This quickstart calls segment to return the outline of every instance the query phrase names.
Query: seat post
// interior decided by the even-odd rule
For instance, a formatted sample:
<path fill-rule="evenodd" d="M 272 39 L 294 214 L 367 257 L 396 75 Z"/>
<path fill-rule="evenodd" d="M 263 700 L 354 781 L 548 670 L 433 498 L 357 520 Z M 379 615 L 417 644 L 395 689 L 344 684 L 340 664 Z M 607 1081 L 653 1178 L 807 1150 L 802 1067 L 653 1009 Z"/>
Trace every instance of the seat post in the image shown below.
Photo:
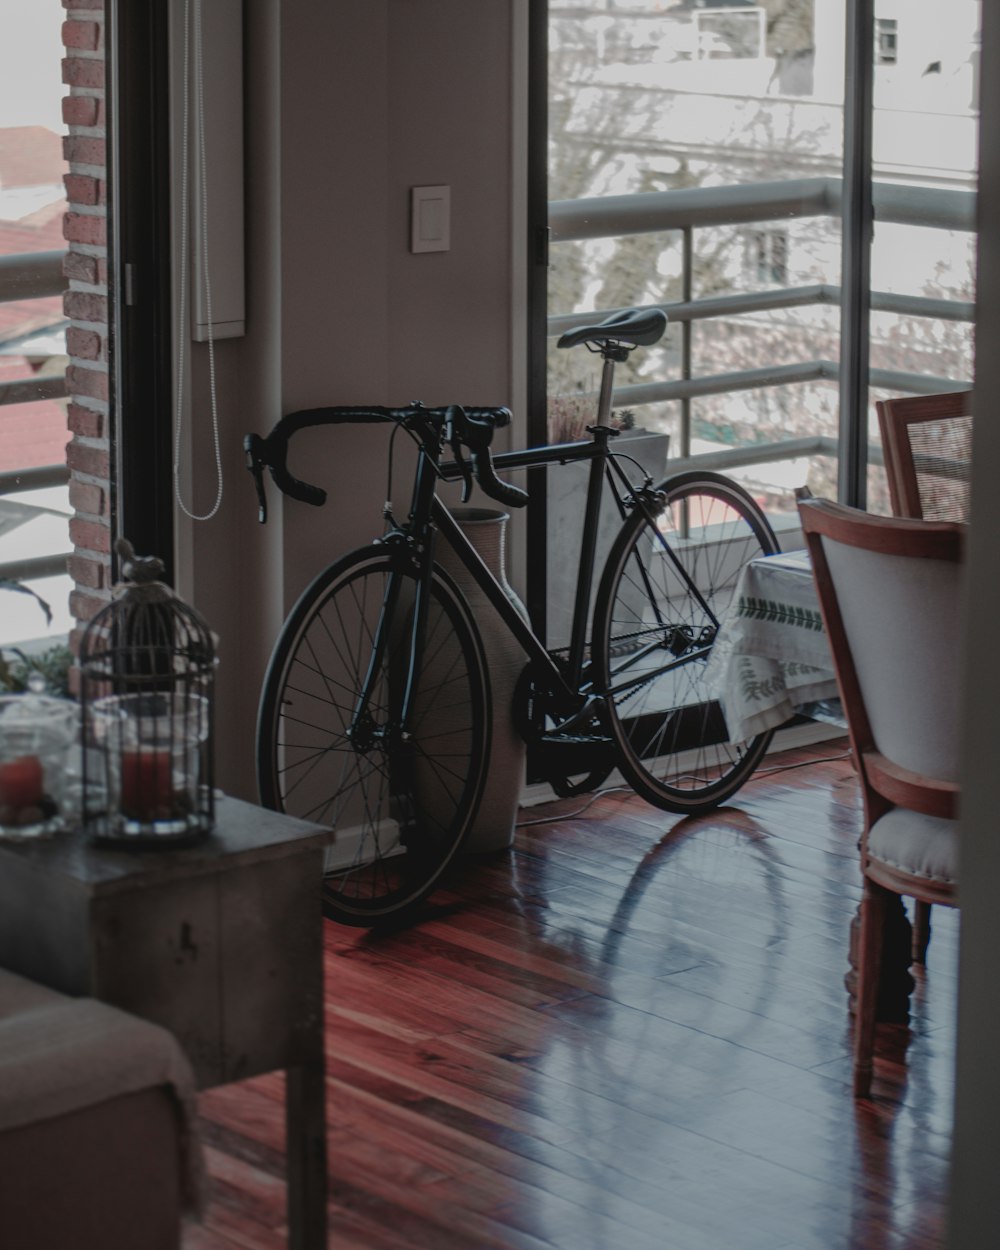
<path fill-rule="evenodd" d="M 610 421 L 613 393 L 613 385 L 615 364 L 626 361 L 630 349 L 623 344 L 612 340 L 607 340 L 602 343 L 600 352 L 603 362 L 602 376 L 597 411 L 597 425 L 608 425 Z"/>

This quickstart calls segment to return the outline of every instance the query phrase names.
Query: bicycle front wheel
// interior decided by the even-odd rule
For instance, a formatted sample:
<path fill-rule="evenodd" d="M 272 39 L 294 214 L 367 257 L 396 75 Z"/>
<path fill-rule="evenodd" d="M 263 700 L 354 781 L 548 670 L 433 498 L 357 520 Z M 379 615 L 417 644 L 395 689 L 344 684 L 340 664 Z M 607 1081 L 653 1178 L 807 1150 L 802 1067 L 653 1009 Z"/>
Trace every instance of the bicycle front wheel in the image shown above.
<path fill-rule="evenodd" d="M 443 572 L 434 568 L 420 637 L 415 636 L 418 579 L 384 546 L 377 544 L 344 558 L 320 575 L 304 593 L 287 620 L 270 663 L 260 703 L 257 737 L 258 783 L 264 805 L 333 828 L 335 841 L 328 852 L 322 890 L 324 913 L 340 922 L 365 926 L 403 918 L 436 886 L 458 849 L 474 817 L 484 784 L 489 743 L 489 689 L 482 644 L 463 597 Z M 399 718 L 410 686 L 410 713 L 405 726 Z"/>
<path fill-rule="evenodd" d="M 733 794 L 754 771 L 770 740 L 770 731 L 747 741 L 731 741 L 718 703 L 706 686 L 705 669 L 718 626 L 732 598 L 741 569 L 752 558 L 777 552 L 777 543 L 765 516 L 744 490 L 722 475 L 689 471 L 662 484 L 662 503 L 655 509 L 636 508 L 625 523 L 609 555 L 596 600 L 593 639 L 595 674 L 607 698 L 608 721 L 617 745 L 621 772 L 640 795 L 665 810 L 688 814 L 709 810 Z"/>

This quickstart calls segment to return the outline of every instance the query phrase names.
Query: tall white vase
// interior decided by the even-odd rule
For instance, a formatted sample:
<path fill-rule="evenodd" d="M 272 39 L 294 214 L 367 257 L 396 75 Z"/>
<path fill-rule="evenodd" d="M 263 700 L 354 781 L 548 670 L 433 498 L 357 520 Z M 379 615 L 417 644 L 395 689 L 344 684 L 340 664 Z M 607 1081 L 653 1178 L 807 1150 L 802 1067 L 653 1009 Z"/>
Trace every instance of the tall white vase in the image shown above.
<path fill-rule="evenodd" d="M 525 779 L 526 746 L 513 724 L 512 703 L 516 684 L 528 658 L 513 638 L 490 602 L 445 540 L 438 540 L 434 556 L 459 585 L 476 620 L 483 639 L 492 691 L 492 741 L 486 785 L 475 824 L 463 848 L 468 853 L 496 852 L 510 847 Z M 527 611 L 506 579 L 506 530 L 509 514 L 496 510 L 480 508 L 455 508 L 452 513 L 465 535 L 499 582 L 505 593 L 526 621 Z"/>

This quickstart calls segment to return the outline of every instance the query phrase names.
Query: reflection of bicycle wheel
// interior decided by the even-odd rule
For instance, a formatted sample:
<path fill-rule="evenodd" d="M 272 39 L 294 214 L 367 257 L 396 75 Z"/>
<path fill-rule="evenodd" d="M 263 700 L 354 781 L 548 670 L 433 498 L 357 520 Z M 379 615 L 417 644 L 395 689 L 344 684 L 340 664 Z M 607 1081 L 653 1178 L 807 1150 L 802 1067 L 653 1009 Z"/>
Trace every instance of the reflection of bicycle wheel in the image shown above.
<path fill-rule="evenodd" d="M 731 600 L 742 568 L 752 558 L 777 552 L 777 543 L 764 515 L 742 489 L 722 475 L 692 472 L 671 477 L 660 489 L 664 498 L 658 508 L 637 507 L 624 525 L 609 555 L 595 605 L 593 656 L 599 687 L 607 692 L 608 721 L 620 755 L 620 769 L 639 794 L 661 808 L 686 814 L 707 810 L 728 798 L 754 771 L 770 740 L 770 732 L 737 743 L 730 739 L 719 704 L 708 689 L 704 671 L 721 620 Z"/>
<path fill-rule="evenodd" d="M 335 839 L 328 857 L 323 889 L 323 908 L 330 917 L 350 924 L 373 924 L 412 909 L 437 883 L 468 831 L 482 792 L 488 751 L 489 693 L 482 645 L 463 600 L 446 575 L 434 570 L 420 647 L 422 661 L 412 687 L 408 733 L 400 733 L 399 714 L 410 669 L 418 581 L 382 544 L 345 557 L 322 574 L 303 594 L 282 630 L 264 685 L 258 722 L 257 759 L 261 799 L 268 806 L 333 828 Z"/>

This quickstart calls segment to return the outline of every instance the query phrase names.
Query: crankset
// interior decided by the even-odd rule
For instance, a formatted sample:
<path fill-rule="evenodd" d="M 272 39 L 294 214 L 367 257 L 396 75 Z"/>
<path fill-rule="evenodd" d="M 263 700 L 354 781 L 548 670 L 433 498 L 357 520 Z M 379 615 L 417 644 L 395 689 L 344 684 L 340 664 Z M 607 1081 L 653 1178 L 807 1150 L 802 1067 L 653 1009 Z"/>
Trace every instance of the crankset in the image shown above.
<path fill-rule="evenodd" d="M 558 797 L 570 797 L 595 790 L 607 777 L 618 762 L 614 740 L 607 734 L 601 721 L 599 706 L 585 707 L 572 715 L 556 715 L 553 695 L 536 678 L 530 663 L 522 673 L 515 689 L 513 708 L 515 725 L 527 744 L 529 781 L 543 781 L 550 784 Z"/>

